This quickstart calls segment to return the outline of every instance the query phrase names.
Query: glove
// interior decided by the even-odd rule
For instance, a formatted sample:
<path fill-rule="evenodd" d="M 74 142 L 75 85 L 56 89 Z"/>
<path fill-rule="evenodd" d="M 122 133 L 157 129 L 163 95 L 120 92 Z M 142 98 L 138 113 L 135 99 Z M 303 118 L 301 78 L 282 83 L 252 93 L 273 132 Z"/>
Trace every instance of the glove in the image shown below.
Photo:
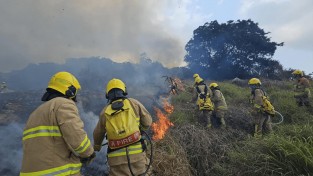
<path fill-rule="evenodd" d="M 89 165 L 93 160 L 96 156 L 96 153 L 94 152 L 87 158 L 81 158 L 80 160 L 82 164 L 84 164 Z"/>

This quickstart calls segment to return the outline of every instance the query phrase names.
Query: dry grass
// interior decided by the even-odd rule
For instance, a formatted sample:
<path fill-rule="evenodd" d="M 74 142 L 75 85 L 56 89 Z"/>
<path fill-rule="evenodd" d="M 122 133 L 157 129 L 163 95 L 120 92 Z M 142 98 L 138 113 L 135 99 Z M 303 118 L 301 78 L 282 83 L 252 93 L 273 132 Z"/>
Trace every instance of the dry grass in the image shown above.
<path fill-rule="evenodd" d="M 172 132 L 181 145 L 185 148 L 189 162 L 193 169 L 193 175 L 208 175 L 213 173 L 215 174 L 222 175 L 228 173 L 219 164 L 227 161 L 227 153 L 238 140 L 243 140 L 246 135 L 239 130 L 231 129 L 226 130 L 218 129 L 207 129 L 197 125 L 185 124 L 186 125 L 177 126 Z"/>
<path fill-rule="evenodd" d="M 260 139 L 253 138 L 250 134 L 253 132 L 251 109 L 251 105 L 248 100 L 250 90 L 245 86 L 241 87 L 230 83 L 220 83 L 229 108 L 225 118 L 226 123 L 228 127 L 226 130 L 218 129 L 206 129 L 196 124 L 196 114 L 194 110 L 193 104 L 189 102 L 191 98 L 191 92 L 182 93 L 172 99 L 175 110 L 170 117 L 175 126 L 170 129 L 164 140 L 160 141 L 156 144 L 156 152 L 154 157 L 158 162 L 155 169 L 159 175 L 164 172 L 165 175 L 177 175 L 177 169 L 183 168 L 180 164 L 187 166 L 189 172 L 184 171 L 178 175 L 182 176 L 189 175 L 201 176 L 210 175 L 297 175 L 309 175 L 313 168 L 311 162 L 310 156 L 312 156 L 312 142 L 306 142 L 311 138 L 311 134 L 309 126 L 312 124 L 312 116 L 308 110 L 302 108 L 301 111 L 294 103 L 292 92 L 291 82 L 275 81 L 264 81 L 264 86 L 271 97 L 276 109 L 280 111 L 285 117 L 284 123 L 274 127 L 274 135 L 266 136 Z M 304 131 L 300 132 L 291 128 L 296 124 L 300 125 Z M 300 140 L 289 140 L 297 136 Z"/>
<path fill-rule="evenodd" d="M 190 176 L 192 175 L 191 166 L 188 162 L 187 156 L 184 147 L 180 145 L 176 142 L 177 138 L 170 132 L 171 133 L 168 133 L 164 139 L 154 142 L 154 155 L 152 167 L 153 167 L 154 173 L 157 176 Z"/>
<path fill-rule="evenodd" d="M 169 176 L 173 176 L 208 175 L 213 173 L 219 175 L 223 175 L 229 172 L 219 164 L 227 161 L 227 152 L 232 149 L 237 140 L 243 140 L 247 135 L 238 130 L 232 129 L 225 131 L 218 129 L 206 129 L 198 125 L 184 124 L 173 127 L 167 134 L 165 138 L 159 141 L 155 142 L 155 146 L 153 166 L 156 175 Z"/>

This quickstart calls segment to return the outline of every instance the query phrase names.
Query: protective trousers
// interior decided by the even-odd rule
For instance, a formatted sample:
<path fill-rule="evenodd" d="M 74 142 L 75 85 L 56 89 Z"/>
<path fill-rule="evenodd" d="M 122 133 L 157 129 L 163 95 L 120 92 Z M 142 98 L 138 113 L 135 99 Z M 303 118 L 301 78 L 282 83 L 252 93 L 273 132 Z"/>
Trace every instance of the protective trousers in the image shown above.
<path fill-rule="evenodd" d="M 201 110 L 199 115 L 198 118 L 198 123 L 203 126 L 205 127 L 209 127 L 210 129 L 211 125 L 211 118 L 210 120 L 212 113 L 212 111 L 205 110 Z"/>
<path fill-rule="evenodd" d="M 272 130 L 271 119 L 270 115 L 263 113 L 260 112 L 255 115 L 254 128 L 255 126 L 254 135 L 255 137 L 270 133 Z"/>
<path fill-rule="evenodd" d="M 131 175 L 130 169 L 128 165 L 127 156 L 118 156 L 120 157 L 116 157 L 108 158 L 108 162 L 110 167 L 109 176 L 114 176 Z M 146 157 L 146 153 L 144 151 L 143 153 L 132 155 L 130 155 L 130 165 L 133 173 L 137 176 L 143 174 L 146 170 L 150 161 L 149 162 L 149 158 Z M 151 175 L 151 169 L 152 171 L 151 165 L 149 171 L 146 175 L 147 176 Z"/>
<path fill-rule="evenodd" d="M 215 110 L 214 113 L 215 120 L 217 120 L 217 126 L 223 128 L 227 127 L 226 126 L 225 119 L 224 119 L 226 111 L 224 110 Z"/>

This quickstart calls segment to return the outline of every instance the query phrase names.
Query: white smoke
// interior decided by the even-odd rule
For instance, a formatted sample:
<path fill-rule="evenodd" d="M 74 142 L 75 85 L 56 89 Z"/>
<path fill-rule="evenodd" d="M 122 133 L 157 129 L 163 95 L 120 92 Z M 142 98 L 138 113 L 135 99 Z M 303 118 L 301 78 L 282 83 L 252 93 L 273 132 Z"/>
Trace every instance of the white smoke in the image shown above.
<path fill-rule="evenodd" d="M 106 175 L 108 172 L 108 166 L 106 162 L 107 160 L 106 155 L 107 147 L 105 146 L 103 147 L 102 147 L 101 151 L 96 153 L 97 155 L 93 162 L 88 166 L 82 168 L 82 173 L 87 176 L 90 175 Z M 78 102 L 77 104 L 82 121 L 83 119 L 84 124 L 84 128 L 87 133 L 88 136 L 91 141 L 92 145 L 93 143 L 93 132 L 95 128 L 99 118 L 99 116 L 94 114 L 93 112 L 85 112 L 85 111 L 81 102 Z M 104 143 L 107 141 L 105 140 L 102 142 Z"/>
<path fill-rule="evenodd" d="M 0 154 L 1 158 L 0 163 L 0 176 L 7 176 L 18 175 L 20 171 L 22 160 L 23 154 L 22 141 L 22 137 L 23 131 L 25 124 L 16 123 L 14 122 L 0 127 L 0 142 L 1 140 Z M 99 175 L 104 175 L 107 173 L 106 156 L 106 147 L 103 147 L 101 151 L 97 153 L 97 157 L 92 164 L 88 166 L 83 168 L 82 171 L 86 176 L 89 172 L 93 173 L 97 173 Z M 78 103 L 78 107 L 80 112 L 81 119 L 83 120 L 87 134 L 93 145 L 93 131 L 98 121 L 98 117 L 92 112 L 85 112 L 81 104 L 82 103 Z"/>
<path fill-rule="evenodd" d="M 154 1 L 130 1 L 116 0 L 88 1 L 80 0 L 70 1 L 66 0 L 46 1 L 37 1 L 33 0 L 25 1 L 11 0 L 9 1 L 0 1 L 0 19 L 1 23 L 0 34 L 0 60 L 4 63 L 0 65 L 0 70 L 5 72 L 24 67 L 29 63 L 53 62 L 62 63 L 67 58 L 80 57 L 101 56 L 111 58 L 116 61 L 132 61 L 137 62 L 141 53 L 145 52 L 154 59 L 169 67 L 178 66 L 183 63 L 184 49 L 184 44 L 176 32 L 170 32 L 170 24 L 183 24 L 178 22 L 181 18 L 174 20 L 168 21 L 164 14 L 168 13 L 168 9 L 181 11 L 178 3 L 170 3 L 166 0 Z M 189 16 L 184 15 L 184 22 L 190 23 Z M 185 29 L 185 26 L 181 26 L 180 30 Z"/>
<path fill-rule="evenodd" d="M 22 155 L 22 143 L 23 125 L 18 123 L 11 123 L 5 126 L 0 126 L 0 139 L 1 143 L 0 152 L 1 159 L 0 164 L 0 175 L 3 176 L 7 176 L 18 175 L 21 167 Z"/>

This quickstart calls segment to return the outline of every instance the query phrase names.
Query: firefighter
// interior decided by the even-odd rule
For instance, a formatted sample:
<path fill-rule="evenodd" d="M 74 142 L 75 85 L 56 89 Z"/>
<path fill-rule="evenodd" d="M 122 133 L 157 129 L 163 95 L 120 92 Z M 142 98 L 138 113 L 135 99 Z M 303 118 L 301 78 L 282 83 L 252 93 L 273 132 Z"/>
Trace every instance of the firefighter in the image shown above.
<path fill-rule="evenodd" d="M 144 130 L 149 128 L 152 122 L 152 118 L 150 114 L 142 104 L 138 100 L 131 98 L 126 98 L 127 94 L 126 85 L 119 79 L 114 78 L 108 82 L 106 89 L 106 97 L 108 100 L 108 105 L 104 107 L 100 115 L 99 120 L 93 133 L 94 141 L 94 150 L 100 152 L 105 133 L 108 141 L 108 149 L 107 151 L 108 163 L 110 167 L 109 174 L 111 176 L 134 175 L 144 175 L 149 172 L 148 170 L 150 162 L 146 155 L 145 148 L 145 141 L 139 138 L 138 131 Z"/>
<path fill-rule="evenodd" d="M 259 137 L 272 131 L 271 120 L 271 116 L 267 111 L 264 106 L 263 99 L 264 98 L 266 97 L 266 93 L 261 89 L 261 82 L 260 80 L 256 78 L 251 78 L 248 83 L 250 87 L 251 91 L 250 99 L 249 100 L 252 105 L 253 103 L 253 110 L 251 114 L 253 115 L 254 119 L 253 123 L 254 127 L 254 135 L 255 137 Z M 274 110 L 269 110 L 272 111 Z"/>
<path fill-rule="evenodd" d="M 197 100 L 196 102 L 197 108 L 199 112 L 198 118 L 198 122 L 205 127 L 210 128 L 211 128 L 211 117 L 214 106 L 212 102 L 211 101 L 210 97 L 212 93 L 211 91 L 204 82 L 204 80 L 198 75 L 200 74 L 195 74 L 193 75 L 194 81 L 195 93 L 192 100 L 194 101 Z"/>
<path fill-rule="evenodd" d="M 45 102 L 32 112 L 26 124 L 23 134 L 23 156 L 22 165 L 20 173 L 21 176 L 52 175 L 72 175 L 79 176 L 82 163 L 81 161 L 89 161 L 96 156 L 95 155 L 93 148 L 87 135 L 83 128 L 84 126 L 83 122 L 80 118 L 76 104 L 75 105 L 77 92 L 81 87 L 78 81 L 71 73 L 65 72 L 58 72 L 51 78 L 45 93 L 41 100 Z"/>
<path fill-rule="evenodd" d="M 217 83 L 211 83 L 209 86 L 212 92 L 212 94 L 211 99 L 214 104 L 214 106 L 213 117 L 216 118 L 218 126 L 222 127 L 220 128 L 225 128 L 226 126 L 225 119 L 224 121 L 225 114 L 227 110 L 227 105 L 224 97 Z"/>
<path fill-rule="evenodd" d="M 305 106 L 310 107 L 310 101 L 309 99 L 311 95 L 310 94 L 310 84 L 308 79 L 304 77 L 304 75 L 303 71 L 299 70 L 296 70 L 292 72 L 292 74 L 296 80 L 296 82 L 294 85 L 294 97 L 298 106 Z"/>

